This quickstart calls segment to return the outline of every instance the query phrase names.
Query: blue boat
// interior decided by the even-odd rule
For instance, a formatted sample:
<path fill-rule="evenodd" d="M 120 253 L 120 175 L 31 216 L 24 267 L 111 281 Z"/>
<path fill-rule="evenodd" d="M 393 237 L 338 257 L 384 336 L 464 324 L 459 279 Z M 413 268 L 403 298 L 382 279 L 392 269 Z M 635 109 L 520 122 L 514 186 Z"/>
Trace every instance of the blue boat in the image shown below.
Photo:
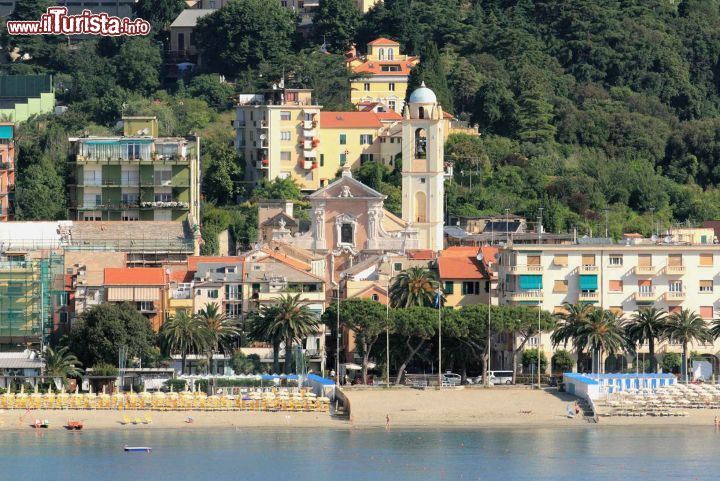
<path fill-rule="evenodd" d="M 123 451 L 130 452 L 151 452 L 152 448 L 150 447 L 137 447 L 125 446 Z"/>

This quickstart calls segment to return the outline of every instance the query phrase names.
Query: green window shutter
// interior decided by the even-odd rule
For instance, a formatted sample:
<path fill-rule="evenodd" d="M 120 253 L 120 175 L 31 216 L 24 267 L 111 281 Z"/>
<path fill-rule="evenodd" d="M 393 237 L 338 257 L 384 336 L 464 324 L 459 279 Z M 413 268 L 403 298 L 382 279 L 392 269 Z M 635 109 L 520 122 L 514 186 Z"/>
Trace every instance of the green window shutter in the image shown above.
<path fill-rule="evenodd" d="M 340 134 L 339 141 L 340 145 L 345 145 L 346 143 L 346 134 Z"/>
<path fill-rule="evenodd" d="M 519 281 L 520 289 L 528 289 L 533 290 L 542 289 L 542 275 L 521 275 Z"/>
<path fill-rule="evenodd" d="M 320 154 L 320 165 L 321 167 L 324 166 L 324 154 Z"/>
<path fill-rule="evenodd" d="M 462 294 L 465 295 L 468 293 L 468 282 L 463 282 L 462 285 Z"/>
<path fill-rule="evenodd" d="M 580 275 L 580 290 L 589 291 L 594 291 L 598 289 L 597 275 Z"/>
<path fill-rule="evenodd" d="M 454 292 L 454 282 L 452 281 L 445 281 L 444 290 L 446 294 L 453 294 Z"/>

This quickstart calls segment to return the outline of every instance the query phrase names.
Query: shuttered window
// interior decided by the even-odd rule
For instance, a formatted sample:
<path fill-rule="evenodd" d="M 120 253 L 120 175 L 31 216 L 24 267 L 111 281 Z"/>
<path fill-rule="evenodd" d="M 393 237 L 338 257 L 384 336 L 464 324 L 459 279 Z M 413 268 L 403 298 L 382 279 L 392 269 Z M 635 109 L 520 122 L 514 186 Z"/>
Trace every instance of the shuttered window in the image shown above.
<path fill-rule="evenodd" d="M 713 265 L 713 254 L 700 254 L 699 259 L 699 265 L 703 267 L 712 267 Z"/>
<path fill-rule="evenodd" d="M 668 311 L 668 312 L 673 313 L 677 313 L 681 312 L 682 308 L 683 307 L 678 305 L 676 306 L 669 306 Z"/>
<path fill-rule="evenodd" d="M 638 256 L 638 265 L 641 267 L 648 267 L 652 266 L 652 256 L 648 254 L 642 254 Z"/>
<path fill-rule="evenodd" d="M 622 292 L 623 290 L 623 281 L 621 280 L 610 280 L 609 283 L 609 291 L 612 292 Z"/>
<path fill-rule="evenodd" d="M 582 265 L 585 266 L 595 266 L 595 255 L 593 254 L 583 254 L 582 257 Z"/>
<path fill-rule="evenodd" d="M 699 283 L 699 292 L 704 293 L 712 293 L 713 291 L 713 280 L 700 280 Z"/>
<path fill-rule="evenodd" d="M 701 306 L 700 309 L 700 316 L 704 319 L 713 319 L 713 317 L 714 311 L 713 306 Z"/>
<path fill-rule="evenodd" d="M 683 265 L 682 262 L 682 255 L 680 254 L 673 254 L 668 256 L 668 265 L 672 267 L 680 267 Z"/>
<path fill-rule="evenodd" d="M 538 266 L 541 264 L 541 257 L 538 255 L 533 255 L 531 256 L 527 256 L 527 265 Z"/>
<path fill-rule="evenodd" d="M 563 267 L 568 265 L 568 258 L 567 254 L 556 254 L 554 257 L 553 264 L 556 266 L 563 266 Z"/>
<path fill-rule="evenodd" d="M 568 281 L 566 280 L 554 280 L 553 292 L 560 293 L 564 293 L 568 292 Z"/>

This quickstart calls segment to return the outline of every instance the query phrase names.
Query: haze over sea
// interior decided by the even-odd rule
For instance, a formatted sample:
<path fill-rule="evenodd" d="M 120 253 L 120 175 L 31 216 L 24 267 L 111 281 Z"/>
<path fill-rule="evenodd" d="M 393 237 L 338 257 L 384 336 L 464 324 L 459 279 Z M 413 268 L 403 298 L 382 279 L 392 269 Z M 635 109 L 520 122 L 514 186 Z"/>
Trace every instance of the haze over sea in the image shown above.
<path fill-rule="evenodd" d="M 577 428 L 552 429 L 404 430 L 322 430 L 316 429 L 274 430 L 251 429 L 203 430 L 147 430 L 68 433 L 60 431 L 37 432 L 33 430 L 0 432 L 0 479 L 30 481 L 52 479 L 56 481 L 101 480 L 106 481 L 149 480 L 263 480 L 290 479 L 294 481 L 334 479 L 349 480 L 416 480 L 420 479 L 513 480 L 563 479 L 602 480 L 690 479 L 697 480 L 717 480 L 720 476 L 720 433 L 711 428 L 656 428 L 584 426 Z M 124 453 L 123 445 L 152 446 L 152 453 Z"/>

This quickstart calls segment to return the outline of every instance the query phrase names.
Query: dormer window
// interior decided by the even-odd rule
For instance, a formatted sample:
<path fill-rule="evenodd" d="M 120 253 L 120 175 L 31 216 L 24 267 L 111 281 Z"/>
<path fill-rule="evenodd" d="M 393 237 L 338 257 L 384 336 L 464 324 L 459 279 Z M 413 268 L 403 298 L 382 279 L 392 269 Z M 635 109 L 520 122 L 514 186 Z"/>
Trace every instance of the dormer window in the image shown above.
<path fill-rule="evenodd" d="M 390 65 L 382 65 L 381 67 L 381 71 L 384 72 L 400 72 L 401 70 L 401 66 L 397 64 L 392 64 Z"/>

